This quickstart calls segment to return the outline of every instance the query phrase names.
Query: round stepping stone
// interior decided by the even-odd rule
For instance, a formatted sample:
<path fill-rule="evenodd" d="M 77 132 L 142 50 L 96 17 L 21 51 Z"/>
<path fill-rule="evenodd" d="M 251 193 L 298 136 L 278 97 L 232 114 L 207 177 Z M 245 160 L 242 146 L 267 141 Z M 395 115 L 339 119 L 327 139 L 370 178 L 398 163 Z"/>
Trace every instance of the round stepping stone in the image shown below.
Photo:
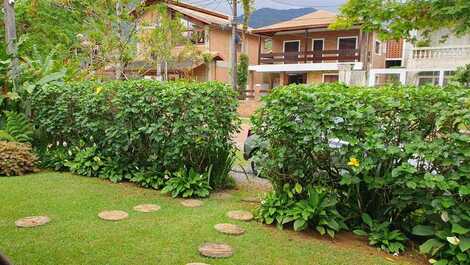
<path fill-rule="evenodd" d="M 50 218 L 46 216 L 30 216 L 32 217 L 27 217 L 20 219 L 15 222 L 15 225 L 20 228 L 29 228 L 44 225 L 50 222 Z"/>
<path fill-rule="evenodd" d="M 230 235 L 241 235 L 245 233 L 245 230 L 242 228 L 236 225 L 232 224 L 216 224 L 214 227 L 216 230 L 222 233 Z"/>
<path fill-rule="evenodd" d="M 245 221 L 249 221 L 253 219 L 253 215 L 252 213 L 247 211 L 238 210 L 236 211 L 231 211 L 227 213 L 227 216 L 232 219 L 237 220 Z"/>
<path fill-rule="evenodd" d="M 181 204 L 186 207 L 190 208 L 194 208 L 201 207 L 203 204 L 204 203 L 200 200 L 192 199 L 189 199 L 181 201 Z"/>
<path fill-rule="evenodd" d="M 233 251 L 231 247 L 230 246 L 225 244 L 211 243 L 207 243 L 199 247 L 199 253 L 203 256 L 213 258 L 225 258 L 230 257 L 233 255 Z"/>
<path fill-rule="evenodd" d="M 122 220 L 128 218 L 128 213 L 121 211 L 113 210 L 115 211 L 104 211 L 98 214 L 99 217 L 104 220 L 111 221 L 117 221 Z"/>
<path fill-rule="evenodd" d="M 133 208 L 136 211 L 146 213 L 154 212 L 159 210 L 162 208 L 158 205 L 152 204 L 141 204 L 143 205 L 138 205 Z"/>

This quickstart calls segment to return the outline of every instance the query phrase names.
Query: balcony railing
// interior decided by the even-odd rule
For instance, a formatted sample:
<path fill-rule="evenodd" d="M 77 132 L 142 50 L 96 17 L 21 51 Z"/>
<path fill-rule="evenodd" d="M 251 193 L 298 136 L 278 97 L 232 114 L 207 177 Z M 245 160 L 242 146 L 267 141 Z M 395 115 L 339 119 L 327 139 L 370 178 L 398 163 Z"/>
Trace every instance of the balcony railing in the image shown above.
<path fill-rule="evenodd" d="M 414 48 L 411 55 L 411 59 L 418 60 L 435 59 L 458 58 L 470 58 L 470 45 L 461 45 L 463 46 L 441 47 L 432 47 Z"/>
<path fill-rule="evenodd" d="M 264 53 L 260 54 L 259 60 L 259 64 L 269 64 L 282 63 L 287 64 L 310 63 L 335 62 L 354 62 L 360 60 L 360 49 L 352 49 L 350 50 L 333 50 L 311 51 L 290 52 L 278 53 Z"/>

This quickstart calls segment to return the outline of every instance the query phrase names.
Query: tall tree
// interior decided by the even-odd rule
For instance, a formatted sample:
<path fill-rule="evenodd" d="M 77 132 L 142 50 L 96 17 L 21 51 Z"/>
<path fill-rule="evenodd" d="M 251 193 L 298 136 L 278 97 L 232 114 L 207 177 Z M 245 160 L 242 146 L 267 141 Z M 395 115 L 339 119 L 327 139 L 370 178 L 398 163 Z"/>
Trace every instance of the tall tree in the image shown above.
<path fill-rule="evenodd" d="M 10 58 L 11 62 L 11 68 L 10 70 L 11 74 L 11 78 L 16 88 L 19 71 L 17 49 L 17 41 L 16 22 L 15 7 L 14 9 L 15 0 L 4 0 L 4 6 L 3 4 L 4 12 L 4 20 L 6 41 L 7 45 L 6 47 L 7 53 Z"/>
<path fill-rule="evenodd" d="M 432 32 L 442 28 L 446 28 L 451 29 L 454 34 L 460 35 L 465 34 L 470 32 L 470 0 L 409 0 L 405 1 L 401 0 L 349 0 L 345 5 L 341 7 L 339 19 L 333 27 L 338 28 L 351 27 L 360 23 L 366 31 L 373 31 L 378 32 L 383 39 L 396 39 L 403 38 L 412 39 L 412 32 L 416 30 L 420 31 L 426 37 Z"/>

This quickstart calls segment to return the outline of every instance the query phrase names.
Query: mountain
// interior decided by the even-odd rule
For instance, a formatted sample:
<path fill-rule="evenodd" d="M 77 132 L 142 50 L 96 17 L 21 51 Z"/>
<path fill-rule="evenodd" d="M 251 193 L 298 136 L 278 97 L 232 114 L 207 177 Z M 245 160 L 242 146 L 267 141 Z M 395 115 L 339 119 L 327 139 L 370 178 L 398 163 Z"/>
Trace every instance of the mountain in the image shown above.
<path fill-rule="evenodd" d="M 313 12 L 317 10 L 313 8 L 309 8 L 289 9 L 283 10 L 268 8 L 262 8 L 253 12 L 250 19 L 249 26 L 253 28 L 258 28 L 274 24 L 285 21 L 305 15 Z M 241 22 L 243 17 L 243 16 L 239 18 Z"/>

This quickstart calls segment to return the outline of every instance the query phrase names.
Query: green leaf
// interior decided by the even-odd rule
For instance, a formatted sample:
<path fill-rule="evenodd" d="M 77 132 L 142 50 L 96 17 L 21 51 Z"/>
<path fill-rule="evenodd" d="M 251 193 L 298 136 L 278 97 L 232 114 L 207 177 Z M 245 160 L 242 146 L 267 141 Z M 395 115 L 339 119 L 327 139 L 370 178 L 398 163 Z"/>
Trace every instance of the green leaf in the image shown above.
<path fill-rule="evenodd" d="M 316 226 L 316 230 L 323 236 L 326 232 L 325 228 L 322 226 Z"/>
<path fill-rule="evenodd" d="M 454 233 L 458 234 L 463 235 L 469 232 L 470 230 L 470 229 L 466 228 L 463 227 L 456 223 L 454 224 L 452 224 L 452 233 Z"/>
<path fill-rule="evenodd" d="M 463 237 L 465 238 L 461 238 L 460 241 L 459 247 L 462 252 L 464 252 L 470 249 L 470 237 Z"/>
<path fill-rule="evenodd" d="M 422 225 L 418 225 L 414 227 L 413 226 L 412 233 L 413 235 L 424 236 L 430 236 L 434 235 L 434 231 L 433 227 L 429 226 Z"/>
<path fill-rule="evenodd" d="M 358 230 L 353 230 L 353 233 L 359 236 L 368 236 L 368 233 L 367 232 L 363 230 L 357 229 Z"/>
<path fill-rule="evenodd" d="M 302 219 L 299 219 L 294 222 L 294 230 L 297 231 L 301 231 L 305 229 L 307 225 L 306 221 Z"/>
<path fill-rule="evenodd" d="M 301 193 L 303 189 L 301 185 L 298 183 L 296 183 L 295 186 L 295 190 L 299 195 Z"/>
<path fill-rule="evenodd" d="M 371 217 L 367 213 L 363 213 L 362 215 L 362 219 L 365 224 L 366 224 L 370 227 L 374 226 L 373 225 L 373 222 Z"/>
<path fill-rule="evenodd" d="M 436 239 L 430 239 L 426 241 L 426 242 L 419 246 L 419 249 L 421 253 L 425 254 L 429 254 L 432 256 L 433 256 L 446 244 Z"/>

